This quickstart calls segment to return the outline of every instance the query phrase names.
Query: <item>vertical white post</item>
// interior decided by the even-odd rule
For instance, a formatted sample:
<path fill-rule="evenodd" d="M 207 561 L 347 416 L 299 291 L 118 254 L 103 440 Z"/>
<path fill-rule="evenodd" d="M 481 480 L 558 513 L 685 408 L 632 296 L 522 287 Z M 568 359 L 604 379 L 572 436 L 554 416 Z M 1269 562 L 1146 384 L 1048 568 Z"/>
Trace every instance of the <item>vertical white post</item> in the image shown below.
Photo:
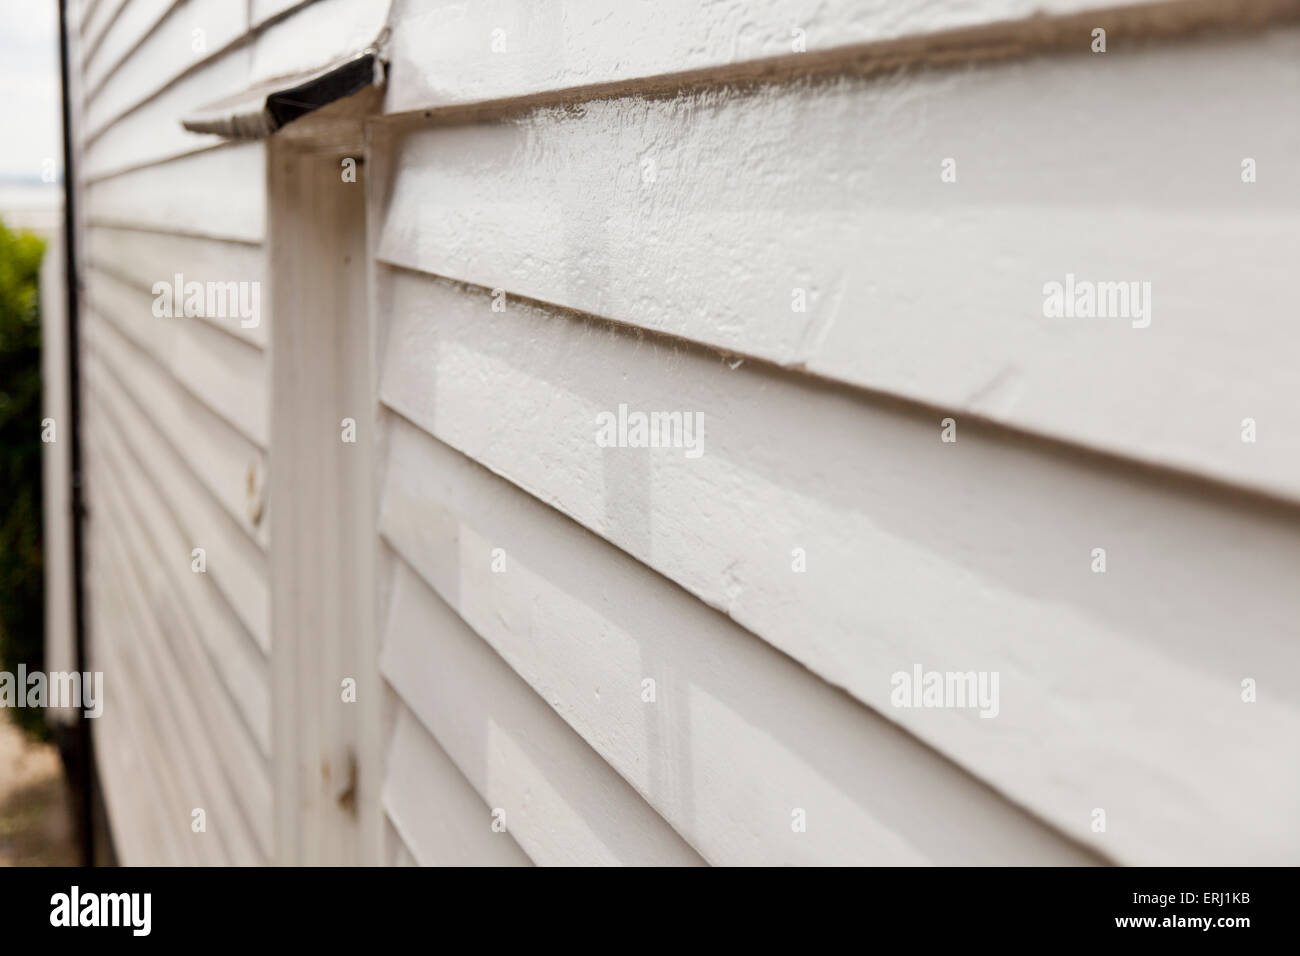
<path fill-rule="evenodd" d="M 275 139 L 269 150 L 272 398 L 269 497 L 271 528 L 272 659 L 277 863 L 318 865 L 359 863 L 360 739 L 363 709 L 378 706 L 378 691 L 365 681 L 361 668 L 374 624 L 372 563 L 376 539 L 373 508 L 374 408 L 366 268 L 366 203 L 362 149 Z M 354 176 L 344 175 L 346 157 L 355 159 Z M 362 142 L 359 121 L 354 142 Z"/>

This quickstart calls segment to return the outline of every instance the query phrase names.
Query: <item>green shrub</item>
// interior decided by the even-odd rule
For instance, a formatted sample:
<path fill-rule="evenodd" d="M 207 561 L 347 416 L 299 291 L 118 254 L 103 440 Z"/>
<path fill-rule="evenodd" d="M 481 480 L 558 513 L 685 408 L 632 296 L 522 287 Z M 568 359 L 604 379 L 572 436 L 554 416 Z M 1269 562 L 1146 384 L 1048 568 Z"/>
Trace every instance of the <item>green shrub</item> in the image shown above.
<path fill-rule="evenodd" d="M 39 270 L 45 242 L 28 232 L 11 232 L 0 220 L 0 670 L 15 672 L 18 662 L 43 671 L 44 617 L 42 539 L 41 430 L 42 415 L 39 307 Z M 18 707 L 12 714 L 20 725 L 39 736 L 46 733 L 42 711 Z"/>

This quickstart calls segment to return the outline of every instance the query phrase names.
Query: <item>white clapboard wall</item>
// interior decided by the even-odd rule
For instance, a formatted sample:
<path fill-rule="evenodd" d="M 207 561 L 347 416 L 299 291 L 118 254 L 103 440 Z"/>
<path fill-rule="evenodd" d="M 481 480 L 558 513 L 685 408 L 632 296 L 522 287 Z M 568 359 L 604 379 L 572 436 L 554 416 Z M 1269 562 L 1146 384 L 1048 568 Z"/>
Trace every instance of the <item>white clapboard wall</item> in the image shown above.
<path fill-rule="evenodd" d="M 382 661 L 404 734 L 420 726 L 483 794 L 534 862 L 574 858 L 577 836 L 546 832 L 567 822 L 512 808 L 546 787 L 605 793 L 585 765 L 521 751 L 511 707 L 530 691 L 707 863 L 1282 863 L 1300 858 L 1300 620 L 1297 432 L 1289 280 L 1300 244 L 1300 33 L 1283 21 L 1263 30 L 1177 33 L 1208 13 L 1204 5 L 1157 4 L 1101 16 L 1078 4 L 820 4 L 696 5 L 404 2 L 395 7 L 387 122 L 373 141 L 378 385 L 383 411 L 380 530 L 388 551 Z M 1152 282 L 1152 323 L 1044 318 L 1042 286 L 1065 277 Z M 892 707 L 891 675 L 915 668 L 1000 674 L 1000 715 Z M 596 417 L 619 407 L 704 414 L 704 453 L 597 446 Z M 390 758 L 386 783 L 394 829 L 417 860 L 441 852 L 404 820 L 410 770 Z M 446 657 L 475 638 L 496 653 L 492 679 Z M 607 843 L 597 822 L 587 861 L 633 852 Z M 1092 26 L 1112 28 L 1107 53 L 1091 53 Z M 791 51 L 792 27 L 804 33 L 807 69 Z M 1259 441 L 1240 441 L 1245 417 L 1257 420 Z M 1246 156 L 1262 171 L 1252 185 L 1240 181 Z M 1242 702 L 1242 680 L 1258 681 L 1258 702 Z M 946 417 L 956 419 L 957 442 L 940 441 Z M 1107 550 L 1106 573 L 1093 573 L 1094 548 Z"/>
<path fill-rule="evenodd" d="M 107 705 L 94 727 L 97 761 L 117 855 L 127 864 L 260 864 L 272 861 L 270 641 L 267 514 L 261 495 L 266 473 L 269 364 L 266 348 L 270 314 L 255 329 L 241 329 L 239 319 L 155 317 L 155 282 L 260 281 L 265 253 L 264 146 L 230 145 L 184 133 L 179 121 L 183 106 L 170 92 L 180 85 L 207 98 L 223 91 L 205 82 L 242 84 L 236 56 L 201 60 L 249 31 L 244 4 L 99 0 L 81 20 L 80 192 L 82 203 L 82 366 L 89 664 L 105 674 Z M 206 570 L 195 574 L 193 550 L 202 548 Z M 202 810 L 205 832 L 195 832 L 195 810 Z"/>
<path fill-rule="evenodd" d="M 125 863 L 279 863 L 274 822 L 275 766 L 292 759 L 273 747 L 278 694 L 272 680 L 270 508 L 267 495 L 273 389 L 268 229 L 267 148 L 264 142 L 231 143 L 182 128 L 182 116 L 270 79 L 319 67 L 379 36 L 387 6 L 354 0 L 298 4 L 275 0 L 92 0 L 82 4 L 74 48 L 78 63 L 79 194 L 81 199 L 84 302 L 82 329 L 89 653 L 92 666 L 105 672 L 107 706 L 94 726 L 97 758 L 116 851 Z M 156 317 L 154 286 L 182 282 L 246 282 L 260 285 L 260 324 L 245 328 L 240 317 Z M 203 548 L 206 570 L 194 572 L 195 548 Z M 197 809 L 204 810 L 205 832 L 194 829 Z"/>
<path fill-rule="evenodd" d="M 109 685 L 96 750 L 116 845 L 126 863 L 283 863 L 283 747 L 295 675 L 271 667 L 287 542 L 271 538 L 268 466 L 285 427 L 338 429 L 334 416 L 297 410 L 284 344 L 296 341 L 263 300 L 262 323 L 152 316 L 153 283 L 174 278 L 289 282 L 282 178 L 267 175 L 278 146 L 185 132 L 181 115 L 272 78 L 299 74 L 382 36 L 388 67 L 382 109 L 366 122 L 367 303 L 368 348 L 343 349 L 340 379 L 370 382 L 374 406 L 358 414 L 375 500 L 343 500 L 330 480 L 303 491 L 324 522 L 343 510 L 365 534 L 326 537 L 367 554 L 354 586 L 374 599 L 358 693 L 376 717 L 359 735 L 361 860 L 396 865 L 1100 864 L 1288 864 L 1300 860 L 1300 466 L 1290 273 L 1300 251 L 1300 4 L 1177 0 L 1108 8 L 1088 0 L 660 2 L 363 0 L 91 0 L 80 23 L 87 536 L 91 653 Z M 1149 321 L 1045 317 L 1044 284 L 1065 279 L 1151 283 Z M 997 674 L 998 709 L 895 707 L 892 676 L 914 670 Z M 620 409 L 702 415 L 703 449 L 601 447 L 597 420 Z M 191 572 L 192 548 L 206 548 L 207 573 Z"/>

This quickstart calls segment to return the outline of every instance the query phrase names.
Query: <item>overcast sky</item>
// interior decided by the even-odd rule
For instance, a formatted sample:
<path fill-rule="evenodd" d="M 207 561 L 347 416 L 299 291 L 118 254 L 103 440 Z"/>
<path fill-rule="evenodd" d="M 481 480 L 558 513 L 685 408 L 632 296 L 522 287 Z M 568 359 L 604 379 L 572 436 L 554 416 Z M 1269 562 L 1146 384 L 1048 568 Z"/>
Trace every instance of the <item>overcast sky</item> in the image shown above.
<path fill-rule="evenodd" d="M 16 176 L 40 176 L 44 159 L 52 158 L 61 170 L 61 114 L 59 81 L 57 0 L 0 0 L 0 179 Z"/>

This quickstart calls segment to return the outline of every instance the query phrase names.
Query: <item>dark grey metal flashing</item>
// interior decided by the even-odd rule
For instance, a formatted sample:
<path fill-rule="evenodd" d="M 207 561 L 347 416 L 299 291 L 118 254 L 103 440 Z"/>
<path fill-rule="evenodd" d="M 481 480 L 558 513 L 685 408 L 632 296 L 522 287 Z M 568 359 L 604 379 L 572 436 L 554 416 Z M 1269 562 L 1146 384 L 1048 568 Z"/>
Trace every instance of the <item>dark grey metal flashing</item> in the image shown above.
<path fill-rule="evenodd" d="M 251 139 L 267 137 L 291 122 L 333 102 L 358 93 L 368 87 L 382 85 L 384 78 L 384 64 L 374 46 L 311 74 L 280 80 L 217 102 L 182 119 L 182 125 L 191 132 L 216 134 L 230 138 Z"/>

